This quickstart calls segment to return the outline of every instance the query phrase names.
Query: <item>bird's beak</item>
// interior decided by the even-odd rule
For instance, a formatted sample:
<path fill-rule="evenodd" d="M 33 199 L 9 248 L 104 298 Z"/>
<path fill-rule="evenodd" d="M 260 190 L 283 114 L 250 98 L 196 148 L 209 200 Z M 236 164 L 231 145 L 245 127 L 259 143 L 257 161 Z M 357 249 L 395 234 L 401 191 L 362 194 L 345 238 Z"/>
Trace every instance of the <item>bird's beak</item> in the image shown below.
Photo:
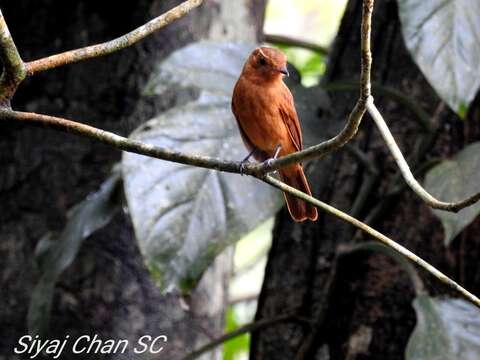
<path fill-rule="evenodd" d="M 286 67 L 281 67 L 283 68 L 279 68 L 278 71 L 283 74 L 287 76 L 288 78 L 289 74 L 289 73 Z"/>

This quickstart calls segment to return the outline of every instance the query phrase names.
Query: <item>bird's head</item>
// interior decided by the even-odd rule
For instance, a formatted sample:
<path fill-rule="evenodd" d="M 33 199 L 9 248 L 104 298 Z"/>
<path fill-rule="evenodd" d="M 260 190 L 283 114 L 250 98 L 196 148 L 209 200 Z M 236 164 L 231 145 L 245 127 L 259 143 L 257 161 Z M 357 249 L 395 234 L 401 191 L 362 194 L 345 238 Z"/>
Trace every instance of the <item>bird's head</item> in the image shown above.
<path fill-rule="evenodd" d="M 243 73 L 248 76 L 252 76 L 267 80 L 281 79 L 284 75 L 288 76 L 289 74 L 287 68 L 287 59 L 285 54 L 279 50 L 267 47 L 258 47 L 250 55 L 244 67 Z"/>

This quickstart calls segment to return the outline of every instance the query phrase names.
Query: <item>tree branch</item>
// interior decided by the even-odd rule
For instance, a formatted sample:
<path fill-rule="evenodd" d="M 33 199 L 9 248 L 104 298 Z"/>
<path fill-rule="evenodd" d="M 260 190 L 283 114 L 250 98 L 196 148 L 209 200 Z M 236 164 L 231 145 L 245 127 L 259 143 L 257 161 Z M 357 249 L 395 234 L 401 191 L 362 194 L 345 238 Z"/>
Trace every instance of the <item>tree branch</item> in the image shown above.
<path fill-rule="evenodd" d="M 26 75 L 25 66 L 19 54 L 8 28 L 2 13 L 0 9 L 0 61 L 2 62 L 3 68 L 2 74 L 0 78 L 0 106 L 10 107 L 10 101 L 18 86 L 24 79 Z"/>
<path fill-rule="evenodd" d="M 50 128 L 92 139 L 121 150 L 160 159 L 199 167 L 234 173 L 240 173 L 240 162 L 228 162 L 209 157 L 183 153 L 152 145 L 144 143 L 140 141 L 129 139 L 116 134 L 81 123 L 57 117 L 28 112 L 23 112 L 0 108 L 0 121 L 7 121 L 12 120 L 18 123 L 23 123 L 35 126 Z M 251 173 L 248 166 L 246 173 Z"/>
<path fill-rule="evenodd" d="M 425 190 L 415 178 L 410 169 L 401 151 L 395 141 L 381 114 L 376 107 L 373 100 L 367 102 L 367 108 L 370 114 L 378 128 L 387 146 L 395 160 L 405 180 L 412 190 L 426 203 L 432 208 L 454 212 L 457 212 L 464 208 L 474 204 L 480 200 L 480 192 L 464 200 L 457 202 L 443 202 L 438 200 Z"/>
<path fill-rule="evenodd" d="M 260 178 L 265 182 L 279 189 L 305 201 L 334 216 L 343 220 L 369 235 L 376 240 L 382 243 L 410 260 L 437 278 L 438 280 L 456 291 L 462 296 L 480 308 L 480 299 L 468 291 L 430 264 L 409 250 L 388 237 L 353 217 L 335 208 L 284 183 L 268 175 Z"/>
<path fill-rule="evenodd" d="M 130 32 L 113 40 L 99 44 L 94 45 L 65 52 L 40 59 L 26 63 L 27 73 L 30 75 L 64 65 L 110 54 L 130 46 L 146 37 L 156 31 L 187 14 L 189 12 L 203 3 L 203 0 L 188 0 L 170 10 L 145 24 Z"/>

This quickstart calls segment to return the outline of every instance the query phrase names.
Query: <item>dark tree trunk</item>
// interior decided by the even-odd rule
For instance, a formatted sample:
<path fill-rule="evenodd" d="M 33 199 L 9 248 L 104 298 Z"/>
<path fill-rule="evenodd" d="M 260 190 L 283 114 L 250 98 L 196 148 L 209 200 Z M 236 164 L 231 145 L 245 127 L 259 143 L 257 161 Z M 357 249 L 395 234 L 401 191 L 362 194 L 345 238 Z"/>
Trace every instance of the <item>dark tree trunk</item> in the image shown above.
<path fill-rule="evenodd" d="M 49 338 L 63 338 L 67 333 L 73 338 L 81 334 L 97 334 L 103 338 L 122 338 L 134 341 L 141 335 L 168 334 L 169 342 L 161 356 L 174 359 L 223 331 L 223 301 L 215 308 L 209 307 L 209 296 L 225 298 L 224 280 L 230 269 L 229 256 L 220 257 L 189 300 L 190 311 L 185 311 L 177 295 L 162 296 L 151 280 L 139 253 L 128 217 L 119 210 L 111 224 L 87 239 L 76 261 L 61 278 L 56 289 Z M 92 141 L 48 130 L 12 125 L 0 131 L 0 293 L 0 356 L 11 356 L 20 336 L 27 334 L 26 317 L 31 292 L 38 279 L 33 253 L 38 240 L 49 231 L 61 230 L 65 223 L 67 210 L 97 188 L 107 178 L 112 167 L 120 158 L 119 152 Z M 132 117 L 142 88 L 154 65 L 172 51 L 198 39 L 241 39 L 252 42 L 262 28 L 265 0 L 245 0 L 241 1 L 206 1 L 202 7 L 133 47 L 109 56 L 49 71 L 29 79 L 22 85 L 13 102 L 13 108 L 67 117 L 124 135 L 149 118 Z M 127 32 L 178 4 L 180 0 L 103 1 L 20 0 L 3 0 L 0 5 L 23 59 L 28 61 L 62 51 L 108 40 Z M 242 17 L 233 23 L 228 16 L 241 10 Z"/>
<path fill-rule="evenodd" d="M 346 253 L 345 248 L 353 243 L 370 240 L 367 236 L 356 234 L 353 228 L 329 215 L 321 214 L 317 223 L 293 224 L 284 210 L 278 215 L 256 317 L 260 319 L 293 312 L 312 321 L 312 327 L 294 323 L 286 323 L 256 332 L 252 339 L 251 359 L 403 359 L 406 344 L 415 324 L 415 315 L 411 303 L 415 295 L 407 274 L 385 255 L 369 252 Z M 368 179 L 368 171 L 347 152 L 342 150 L 312 165 L 309 177 L 316 194 L 320 199 L 364 220 L 370 217 L 371 225 L 412 250 L 475 293 L 480 293 L 480 284 L 478 262 L 480 221 L 476 221 L 447 248 L 443 244 L 443 232 L 440 223 L 426 206 L 406 186 L 397 196 L 390 193 L 403 182 L 375 127 L 367 115 L 354 142 L 365 153 L 382 175 L 375 179 L 373 190 L 364 194 L 361 187 Z M 395 0 L 376 1 L 373 19 L 373 81 L 396 88 L 411 97 L 432 116 L 432 123 L 439 127 L 437 137 L 424 133 L 412 112 L 374 89 L 373 95 L 409 162 L 414 169 L 431 157 L 451 155 L 479 136 L 479 100 L 474 104 L 467 121 L 462 122 L 440 101 L 409 56 L 403 41 Z M 358 80 L 360 65 L 360 41 L 361 0 L 350 0 L 330 56 L 324 83 L 345 80 Z M 356 99 L 358 92 L 331 92 L 335 121 L 343 124 Z M 420 272 L 430 294 L 435 295 L 447 293 L 447 289 L 428 275 Z M 367 195 L 365 202 L 353 206 L 361 194 Z M 326 126 L 333 120 L 321 119 L 319 123 Z M 373 209 L 382 204 L 376 216 Z M 429 139 L 433 139 L 433 146 L 429 146 Z"/>

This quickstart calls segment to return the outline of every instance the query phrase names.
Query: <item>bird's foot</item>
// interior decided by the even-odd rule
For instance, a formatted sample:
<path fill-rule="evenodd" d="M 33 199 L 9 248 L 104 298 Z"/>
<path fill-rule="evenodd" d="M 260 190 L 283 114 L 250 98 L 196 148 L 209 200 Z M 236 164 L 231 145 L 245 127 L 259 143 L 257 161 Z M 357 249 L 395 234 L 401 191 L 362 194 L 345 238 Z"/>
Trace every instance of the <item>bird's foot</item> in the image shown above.
<path fill-rule="evenodd" d="M 246 168 L 250 158 L 256 152 L 256 148 L 253 148 L 249 153 L 240 163 L 239 169 L 239 173 L 242 175 L 245 175 Z"/>
<path fill-rule="evenodd" d="M 248 160 L 245 160 L 240 162 L 239 171 L 240 175 L 245 175 L 246 167 L 249 162 Z"/>
<path fill-rule="evenodd" d="M 280 146 L 282 145 L 277 145 L 277 147 L 275 149 L 274 156 L 271 158 L 267 159 L 264 163 L 267 168 L 267 169 L 272 167 L 274 162 L 278 157 L 282 147 Z"/>
<path fill-rule="evenodd" d="M 273 165 L 273 161 L 274 163 L 275 158 L 270 158 L 266 160 L 265 163 L 268 168 L 272 167 Z"/>

